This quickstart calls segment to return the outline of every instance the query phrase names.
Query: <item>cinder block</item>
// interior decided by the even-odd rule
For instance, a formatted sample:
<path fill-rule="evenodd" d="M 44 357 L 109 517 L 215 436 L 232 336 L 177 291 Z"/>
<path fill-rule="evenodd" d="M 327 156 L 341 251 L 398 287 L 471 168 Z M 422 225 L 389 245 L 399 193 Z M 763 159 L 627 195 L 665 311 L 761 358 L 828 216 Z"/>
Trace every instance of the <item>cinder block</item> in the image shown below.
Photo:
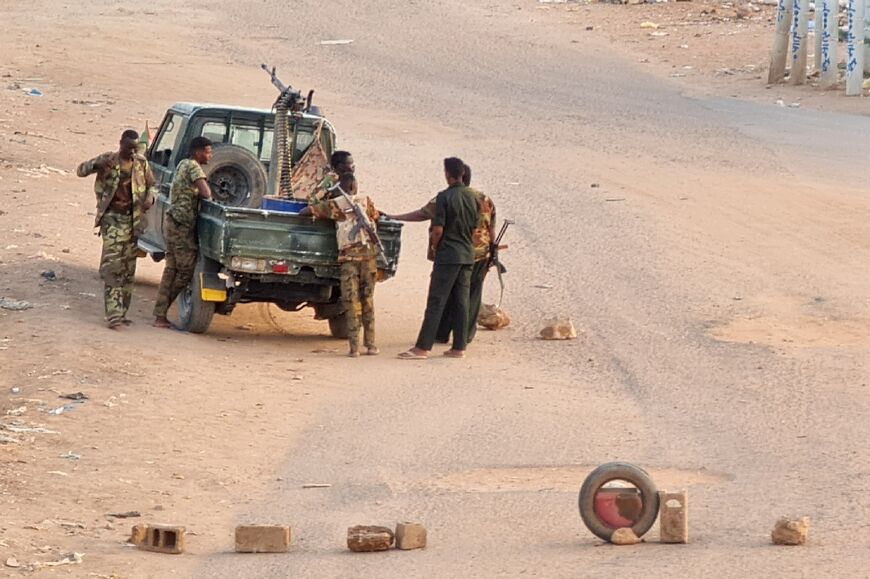
<path fill-rule="evenodd" d="M 688 495 L 686 490 L 678 492 L 659 492 L 659 508 L 660 542 L 665 543 L 688 543 Z"/>
<path fill-rule="evenodd" d="M 427 538 L 427 533 L 426 529 L 422 524 L 409 522 L 397 523 L 395 534 L 396 547 L 401 550 L 409 550 L 423 548 L 426 546 Z"/>
<path fill-rule="evenodd" d="M 171 554 L 180 554 L 184 552 L 185 548 L 185 537 L 186 531 L 185 527 L 180 526 L 160 525 L 135 525 L 133 533 L 133 538 L 138 548 L 149 551 Z M 136 543 L 135 539 L 141 539 L 142 527 L 145 529 L 144 539 Z"/>
<path fill-rule="evenodd" d="M 235 551 L 242 553 L 271 553 L 288 552 L 292 536 L 290 526 L 244 525 L 236 526 L 235 535 Z"/>
<path fill-rule="evenodd" d="M 393 531 L 388 528 L 380 526 L 356 526 L 348 528 L 347 537 L 347 545 L 350 550 L 356 552 L 367 552 L 388 550 L 392 546 L 394 538 Z"/>
<path fill-rule="evenodd" d="M 137 546 L 142 543 L 146 540 L 147 534 L 147 525 L 141 524 L 133 525 L 131 532 L 131 537 L 130 542 Z"/>

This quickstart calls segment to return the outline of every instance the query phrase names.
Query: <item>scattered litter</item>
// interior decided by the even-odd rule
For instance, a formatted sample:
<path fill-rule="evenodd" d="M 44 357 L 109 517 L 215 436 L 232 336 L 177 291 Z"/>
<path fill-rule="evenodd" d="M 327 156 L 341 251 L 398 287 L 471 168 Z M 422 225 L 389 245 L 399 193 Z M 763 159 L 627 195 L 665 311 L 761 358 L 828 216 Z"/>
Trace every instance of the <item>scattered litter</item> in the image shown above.
<path fill-rule="evenodd" d="M 649 21 L 644 21 L 646 22 L 641 23 L 640 28 L 645 29 L 658 29 L 659 25 L 653 22 Z"/>
<path fill-rule="evenodd" d="M 47 475 L 48 474 L 49 474 L 67 477 L 69 474 L 65 472 L 61 471 L 48 471 Z"/>
<path fill-rule="evenodd" d="M 41 274 L 40 275 L 48 281 L 55 281 L 58 279 L 56 273 L 52 270 L 48 270 L 41 272 Z"/>
<path fill-rule="evenodd" d="M 20 564 L 17 559 L 13 557 L 10 557 L 6 559 L 5 564 L 7 567 L 15 568 L 19 568 Z"/>
<path fill-rule="evenodd" d="M 303 376 L 301 375 L 296 375 L 292 377 L 293 382 L 294 381 L 301 381 L 303 380 Z"/>
<path fill-rule="evenodd" d="M 126 511 L 128 512 L 109 513 L 106 515 L 111 517 L 124 519 L 125 518 L 134 518 L 141 517 L 141 513 L 138 511 Z"/>
<path fill-rule="evenodd" d="M 31 88 L 27 91 L 27 95 L 30 96 L 40 97 L 45 96 L 43 92 L 36 88 Z"/>
<path fill-rule="evenodd" d="M 239 326 L 236 327 L 236 329 L 244 331 L 253 331 L 254 327 L 254 325 L 250 323 L 246 323 L 246 324 Z"/>
<path fill-rule="evenodd" d="M 67 404 L 61 407 L 56 408 L 49 411 L 48 410 L 48 414 L 55 415 L 59 415 L 65 412 L 69 412 L 75 409 L 79 405 L 85 401 L 82 401 L 77 403 L 71 404 Z"/>
<path fill-rule="evenodd" d="M 62 559 L 51 562 L 39 562 L 31 564 L 30 567 L 35 570 L 45 567 L 51 567 L 67 565 L 76 565 L 82 563 L 84 554 L 75 552 L 74 553 L 66 554 Z"/>
<path fill-rule="evenodd" d="M 73 460 L 79 460 L 81 459 L 81 455 L 68 451 L 67 453 L 59 455 L 59 458 Z"/>
<path fill-rule="evenodd" d="M 679 45 L 679 48 L 684 49 L 688 49 L 689 47 L 690 46 L 686 44 L 683 44 Z"/>
<path fill-rule="evenodd" d="M 801 105 L 802 104 L 798 102 L 794 102 L 787 105 L 791 108 L 799 108 Z"/>
<path fill-rule="evenodd" d="M 669 33 L 660 31 L 653 31 L 648 34 L 652 37 L 664 37 L 669 36 Z"/>
<path fill-rule="evenodd" d="M 87 292 L 79 292 L 78 295 L 86 297 L 95 298 L 96 296 L 96 294 Z"/>
<path fill-rule="evenodd" d="M 304 489 L 330 488 L 332 487 L 332 484 L 326 483 L 307 483 L 302 485 L 303 490 Z"/>
<path fill-rule="evenodd" d="M 21 311 L 29 309 L 33 307 L 32 303 L 22 300 L 15 300 L 10 298 L 0 297 L 0 309 L 4 309 L 12 311 Z"/>
<path fill-rule="evenodd" d="M 28 427 L 19 425 L 1 424 L 0 423 L 0 427 L 10 432 L 15 433 L 31 433 L 54 434 L 59 434 L 59 432 L 50 430 L 43 427 Z"/>
<path fill-rule="evenodd" d="M 537 284 L 530 286 L 537 289 L 545 289 L 549 290 L 554 288 L 554 286 L 547 284 Z"/>
<path fill-rule="evenodd" d="M 777 99 L 776 104 L 780 106 L 781 107 L 785 107 L 785 103 L 783 99 Z"/>
<path fill-rule="evenodd" d="M 320 41 L 320 45 L 347 45 L 353 43 L 353 39 L 337 39 L 335 40 L 324 40 Z"/>
<path fill-rule="evenodd" d="M 0 434 L 0 444 L 20 444 L 21 441 L 13 437 L 2 434 Z"/>
<path fill-rule="evenodd" d="M 600 186 L 600 184 L 598 183 L 593 183 L 589 185 L 591 186 L 589 187 L 594 188 L 599 188 Z"/>
<path fill-rule="evenodd" d="M 6 415 L 11 416 L 22 416 L 27 410 L 27 406 L 21 406 L 21 407 L 14 409 L 7 410 Z"/>
<path fill-rule="evenodd" d="M 85 394 L 81 392 L 74 392 L 76 393 L 65 394 L 58 396 L 60 398 L 78 401 L 82 401 L 89 400 L 89 397 Z"/>
<path fill-rule="evenodd" d="M 608 202 L 616 202 L 625 201 L 625 198 L 605 198 L 605 201 Z"/>
<path fill-rule="evenodd" d="M 320 348 L 316 349 L 310 351 L 313 353 L 319 354 L 322 353 L 337 353 L 337 349 L 331 349 Z"/>

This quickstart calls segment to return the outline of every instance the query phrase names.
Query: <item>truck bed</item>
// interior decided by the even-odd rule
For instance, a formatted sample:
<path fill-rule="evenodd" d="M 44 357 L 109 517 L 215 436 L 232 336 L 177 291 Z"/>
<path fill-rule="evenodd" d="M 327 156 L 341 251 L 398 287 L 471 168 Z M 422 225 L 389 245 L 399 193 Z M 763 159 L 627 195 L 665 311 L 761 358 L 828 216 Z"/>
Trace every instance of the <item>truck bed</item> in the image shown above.
<path fill-rule="evenodd" d="M 303 269 L 310 269 L 318 278 L 339 280 L 338 254 L 334 222 L 326 220 L 313 221 L 294 213 L 272 210 L 226 207 L 210 201 L 202 201 L 198 224 L 201 253 L 231 270 L 248 273 L 256 273 L 298 275 Z M 400 236 L 402 223 L 382 219 L 378 224 L 379 235 L 385 248 L 386 259 L 379 257 L 379 267 L 383 272 L 383 279 L 391 277 L 396 273 L 401 241 Z M 250 268 L 256 263 L 257 271 Z M 240 267 L 243 260 L 247 267 Z"/>

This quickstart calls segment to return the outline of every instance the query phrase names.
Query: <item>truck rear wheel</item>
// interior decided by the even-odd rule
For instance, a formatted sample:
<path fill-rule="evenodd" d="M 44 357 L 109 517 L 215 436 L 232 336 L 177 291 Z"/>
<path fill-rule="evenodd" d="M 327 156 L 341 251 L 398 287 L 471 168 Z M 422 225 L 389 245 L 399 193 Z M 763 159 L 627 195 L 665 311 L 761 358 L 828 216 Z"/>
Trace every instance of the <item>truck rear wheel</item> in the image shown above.
<path fill-rule="evenodd" d="M 224 206 L 251 208 L 259 208 L 267 187 L 267 175 L 260 160 L 248 150 L 236 145 L 225 144 L 214 146 L 212 160 L 204 167 L 213 196 L 214 201 Z"/>
<path fill-rule="evenodd" d="M 204 301 L 202 297 L 202 273 L 216 272 L 217 264 L 200 254 L 198 258 L 193 278 L 190 285 L 178 296 L 178 307 L 180 326 L 186 331 L 199 334 L 206 332 L 215 313 L 216 303 Z"/>
<path fill-rule="evenodd" d="M 329 330 L 333 338 L 345 339 L 348 337 L 347 320 L 346 314 L 343 313 L 336 316 L 328 318 Z"/>

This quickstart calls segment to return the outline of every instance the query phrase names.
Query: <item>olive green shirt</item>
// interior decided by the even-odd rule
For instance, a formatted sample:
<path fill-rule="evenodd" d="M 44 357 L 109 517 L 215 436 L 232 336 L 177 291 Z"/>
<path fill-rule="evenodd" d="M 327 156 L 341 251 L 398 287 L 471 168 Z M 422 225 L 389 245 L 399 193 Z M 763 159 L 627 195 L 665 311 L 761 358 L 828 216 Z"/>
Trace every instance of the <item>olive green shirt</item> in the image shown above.
<path fill-rule="evenodd" d="M 172 181 L 170 195 L 170 206 L 168 213 L 178 225 L 189 227 L 195 225 L 198 213 L 199 203 L 199 193 L 195 183 L 198 179 L 206 179 L 205 171 L 195 159 L 185 159 L 178 164 Z"/>
<path fill-rule="evenodd" d="M 477 226 L 479 217 L 479 207 L 477 197 L 470 188 L 457 184 L 449 187 L 437 195 L 435 216 L 431 225 L 443 227 L 444 231 L 442 238 L 435 255 L 435 264 L 453 264 L 470 265 L 474 263 L 475 257 L 473 242 L 473 232 Z"/>

